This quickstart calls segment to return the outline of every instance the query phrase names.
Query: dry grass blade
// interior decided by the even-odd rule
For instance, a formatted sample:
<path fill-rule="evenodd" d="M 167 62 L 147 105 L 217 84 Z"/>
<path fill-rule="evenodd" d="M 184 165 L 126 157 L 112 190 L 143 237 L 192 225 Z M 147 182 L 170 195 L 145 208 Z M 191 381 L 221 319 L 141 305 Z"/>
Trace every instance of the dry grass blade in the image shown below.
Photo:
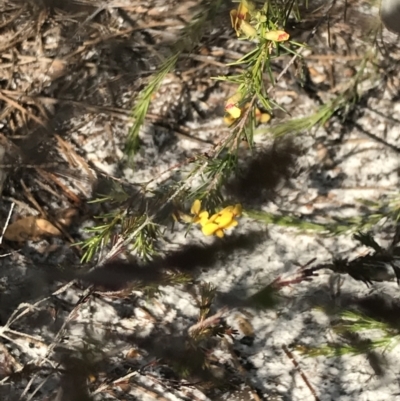
<path fill-rule="evenodd" d="M 80 156 L 77 153 L 74 149 L 71 144 L 63 140 L 59 135 L 55 135 L 59 144 L 60 151 L 66 158 L 70 164 L 72 168 L 76 169 L 80 167 L 84 169 L 91 181 L 94 181 L 95 177 L 94 173 L 90 168 L 87 162 Z"/>
<path fill-rule="evenodd" d="M 25 40 L 26 40 L 32 36 L 35 32 L 35 31 L 34 27 L 30 26 L 24 28 L 20 31 L 16 33 L 9 39 L 8 38 L 7 44 L 0 46 L 0 52 L 4 52 L 12 48 L 13 48 Z"/>
<path fill-rule="evenodd" d="M 29 96 L 21 92 L 16 91 L 4 90 L 4 94 L 14 99 L 18 99 L 23 102 L 33 102 L 38 101 L 42 103 L 46 106 L 50 106 L 61 105 L 65 104 L 74 106 L 80 109 L 84 109 L 89 112 L 96 113 L 104 113 L 108 114 L 112 117 L 120 119 L 123 121 L 130 121 L 130 110 L 113 107 L 97 105 L 91 105 L 86 102 L 60 98 L 54 98 L 43 96 Z"/>
<path fill-rule="evenodd" d="M 6 221 L 4 225 L 3 224 L 2 232 L 0 238 L 0 243 L 1 245 L 4 237 L 4 235 L 9 225 L 11 219 L 12 213 L 15 205 L 13 202 L 10 207 L 9 213 L 8 213 Z"/>
<path fill-rule="evenodd" d="M 46 128 L 46 124 L 43 120 L 36 116 L 28 110 L 15 101 L 4 94 L 3 91 L 0 91 L 0 99 L 7 103 L 12 107 L 18 110 L 24 115 L 25 115 L 37 123 Z"/>
<path fill-rule="evenodd" d="M 49 172 L 47 172 L 40 168 L 37 168 L 37 171 L 41 177 L 43 177 L 46 181 L 55 183 L 64 193 L 67 198 L 72 201 L 75 205 L 79 205 L 81 203 L 81 199 L 74 193 L 71 190 L 68 186 L 63 183 L 53 174 Z"/>

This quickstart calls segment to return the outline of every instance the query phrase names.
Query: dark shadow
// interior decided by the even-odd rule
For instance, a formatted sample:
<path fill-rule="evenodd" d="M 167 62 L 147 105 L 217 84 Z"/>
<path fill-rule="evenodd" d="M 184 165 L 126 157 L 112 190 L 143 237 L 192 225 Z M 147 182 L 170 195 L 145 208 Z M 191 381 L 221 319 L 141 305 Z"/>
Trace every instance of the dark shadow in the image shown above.
<path fill-rule="evenodd" d="M 279 189 L 287 184 L 288 180 L 294 175 L 297 157 L 303 152 L 299 145 L 294 142 L 290 137 L 276 139 L 271 146 L 265 149 L 255 150 L 254 155 L 239 165 L 238 170 L 233 178 L 227 183 L 226 188 L 228 196 L 244 204 L 253 206 L 260 205 L 268 201 L 273 201 L 278 195 Z"/>

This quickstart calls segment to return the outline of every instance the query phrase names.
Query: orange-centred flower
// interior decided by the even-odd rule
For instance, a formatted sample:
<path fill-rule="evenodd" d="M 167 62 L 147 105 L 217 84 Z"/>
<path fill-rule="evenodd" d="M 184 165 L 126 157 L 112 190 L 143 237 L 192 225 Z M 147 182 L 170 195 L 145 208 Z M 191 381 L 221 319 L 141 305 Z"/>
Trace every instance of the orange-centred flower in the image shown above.
<path fill-rule="evenodd" d="M 290 36 L 288 33 L 282 30 L 273 30 L 275 31 L 270 31 L 265 34 L 265 39 L 276 42 L 283 42 L 288 40 Z"/>
<path fill-rule="evenodd" d="M 238 37 L 243 33 L 246 37 L 251 38 L 256 36 L 257 32 L 255 28 L 249 23 L 250 19 L 250 13 L 255 9 L 255 5 L 251 2 L 246 0 L 242 0 L 239 5 L 237 10 L 231 10 L 230 14 L 232 26 L 236 32 Z"/>

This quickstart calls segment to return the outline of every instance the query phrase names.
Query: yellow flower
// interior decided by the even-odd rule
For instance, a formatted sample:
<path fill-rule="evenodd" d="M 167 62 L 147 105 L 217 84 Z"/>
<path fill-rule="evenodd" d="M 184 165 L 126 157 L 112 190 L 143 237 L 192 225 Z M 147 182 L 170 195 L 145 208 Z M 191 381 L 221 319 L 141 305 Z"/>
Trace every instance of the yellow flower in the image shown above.
<path fill-rule="evenodd" d="M 251 2 L 246 0 L 242 0 L 239 5 L 237 10 L 231 10 L 230 14 L 232 26 L 236 32 L 238 38 L 242 32 L 246 37 L 251 38 L 256 36 L 257 32 L 255 28 L 249 23 L 250 17 L 250 12 L 255 9 L 255 5 Z"/>
<path fill-rule="evenodd" d="M 208 236 L 213 234 L 221 238 L 224 236 L 224 230 L 229 229 L 227 228 L 235 227 L 238 223 L 235 217 L 240 217 L 242 212 L 242 208 L 240 204 L 233 206 L 229 206 L 225 208 L 219 212 L 215 214 L 210 217 L 208 212 L 201 209 L 201 200 L 195 200 L 192 205 L 191 209 L 191 213 L 194 217 L 187 216 L 186 222 L 191 223 L 200 224 L 204 235 Z"/>
<path fill-rule="evenodd" d="M 237 120 L 230 115 L 229 114 L 225 114 L 224 119 L 223 117 L 224 123 L 228 126 L 230 126 Z"/>
<path fill-rule="evenodd" d="M 176 221 L 181 220 L 186 223 L 196 223 L 194 224 L 201 223 L 204 219 L 208 219 L 208 212 L 206 211 L 201 210 L 201 201 L 199 200 L 195 200 L 192 205 L 191 210 L 191 215 L 181 212 L 176 212 L 173 216 L 173 217 Z"/>
<path fill-rule="evenodd" d="M 227 101 L 225 105 L 225 109 L 230 116 L 235 119 L 239 118 L 241 114 L 241 110 L 238 106 L 238 104 L 243 96 L 239 93 L 236 93 L 236 94 L 230 97 Z"/>
<path fill-rule="evenodd" d="M 241 215 L 242 209 L 240 204 L 238 204 L 234 206 L 229 206 L 217 213 L 212 216 L 207 220 L 205 220 L 201 223 L 202 227 L 202 231 L 204 235 L 208 236 L 213 234 L 221 238 L 224 236 L 224 230 L 239 225 L 235 217 L 240 217 Z"/>
<path fill-rule="evenodd" d="M 198 224 L 198 223 L 202 225 L 208 220 L 209 213 L 206 211 L 201 210 L 201 201 L 197 199 L 193 202 L 191 209 L 191 214 L 194 215 L 192 218 L 191 222 Z"/>
<path fill-rule="evenodd" d="M 237 10 L 231 10 L 230 13 L 232 27 L 234 28 L 237 34 L 237 36 L 240 36 L 240 26 L 242 21 L 249 17 L 249 10 L 245 3 L 246 2 L 241 1 L 239 5 Z"/>
<path fill-rule="evenodd" d="M 255 110 L 255 119 L 257 123 L 262 124 L 267 123 L 271 118 L 271 116 L 267 113 L 265 113 L 261 112 L 257 107 Z M 233 124 L 238 117 L 235 117 L 231 114 L 227 114 L 224 116 L 224 120 L 225 124 L 229 126 Z M 244 112 L 247 110 L 251 103 L 247 103 L 245 106 L 240 109 L 240 113 L 239 116 Z"/>
<path fill-rule="evenodd" d="M 240 29 L 240 30 L 244 35 L 245 37 L 250 39 L 255 38 L 257 34 L 257 30 L 248 22 L 244 20 L 241 20 Z"/>
<path fill-rule="evenodd" d="M 271 118 L 270 114 L 266 113 L 262 113 L 258 108 L 256 108 L 255 113 L 255 118 L 257 123 L 261 123 L 261 124 L 269 122 Z"/>

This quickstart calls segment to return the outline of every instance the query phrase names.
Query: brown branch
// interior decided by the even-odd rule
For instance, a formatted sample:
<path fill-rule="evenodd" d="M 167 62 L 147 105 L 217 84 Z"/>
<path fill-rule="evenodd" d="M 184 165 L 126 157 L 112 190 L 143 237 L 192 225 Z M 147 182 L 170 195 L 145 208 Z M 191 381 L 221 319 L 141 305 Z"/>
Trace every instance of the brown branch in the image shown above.
<path fill-rule="evenodd" d="M 304 382 L 311 392 L 314 397 L 315 401 L 320 401 L 320 399 L 317 394 L 315 390 L 312 386 L 310 382 L 302 370 L 300 366 L 296 360 L 292 352 L 284 345 L 281 346 L 283 350 L 287 356 L 291 361 L 300 375 Z"/>

